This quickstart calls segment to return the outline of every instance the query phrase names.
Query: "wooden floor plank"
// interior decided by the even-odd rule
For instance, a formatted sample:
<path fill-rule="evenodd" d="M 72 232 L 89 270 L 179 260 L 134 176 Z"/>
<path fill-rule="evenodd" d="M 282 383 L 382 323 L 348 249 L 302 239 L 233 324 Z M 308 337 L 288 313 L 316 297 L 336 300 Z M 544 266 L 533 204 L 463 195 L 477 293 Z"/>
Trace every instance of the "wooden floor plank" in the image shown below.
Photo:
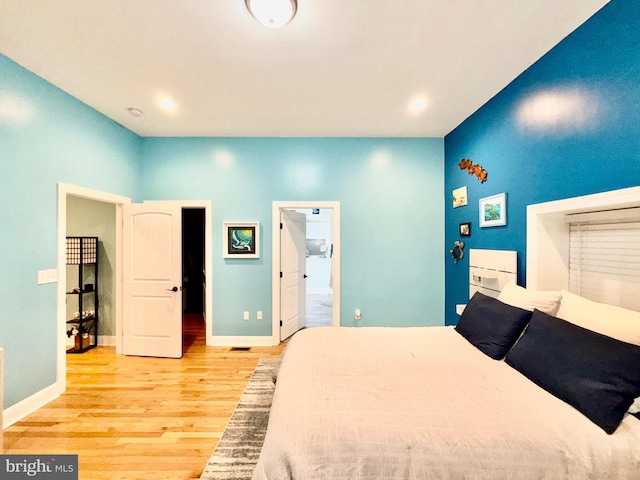
<path fill-rule="evenodd" d="M 281 355 L 284 344 L 274 347 L 254 347 L 248 350 L 204 346 L 204 322 L 196 316 L 186 316 L 184 327 L 185 349 L 182 359 L 162 359 L 143 357 L 116 356 L 114 347 L 98 347 L 81 354 L 67 356 L 67 391 L 62 396 L 8 428 L 4 433 L 4 454 L 79 454 L 79 478 L 89 480 L 177 480 L 198 478 L 224 430 L 259 359 L 265 357 L 275 358 Z"/>

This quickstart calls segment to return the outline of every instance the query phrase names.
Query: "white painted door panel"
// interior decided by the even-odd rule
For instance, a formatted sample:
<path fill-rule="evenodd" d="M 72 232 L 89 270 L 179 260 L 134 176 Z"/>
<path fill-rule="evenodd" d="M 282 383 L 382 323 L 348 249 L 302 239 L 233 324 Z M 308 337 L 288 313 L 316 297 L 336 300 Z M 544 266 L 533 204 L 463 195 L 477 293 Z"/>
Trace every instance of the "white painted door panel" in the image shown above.
<path fill-rule="evenodd" d="M 282 225 L 281 234 L 281 315 L 282 324 L 280 331 L 281 340 L 286 339 L 305 326 L 306 318 L 306 215 L 292 210 L 281 210 L 281 221 Z"/>
<path fill-rule="evenodd" d="M 127 355 L 131 355 L 178 358 L 182 357 L 182 304 L 181 283 L 182 268 L 181 229 L 181 208 L 178 204 L 153 202 L 148 204 L 133 204 L 125 207 L 124 214 L 123 236 L 124 242 L 123 254 L 124 272 L 123 279 L 124 301 L 123 330 L 123 352 Z"/>

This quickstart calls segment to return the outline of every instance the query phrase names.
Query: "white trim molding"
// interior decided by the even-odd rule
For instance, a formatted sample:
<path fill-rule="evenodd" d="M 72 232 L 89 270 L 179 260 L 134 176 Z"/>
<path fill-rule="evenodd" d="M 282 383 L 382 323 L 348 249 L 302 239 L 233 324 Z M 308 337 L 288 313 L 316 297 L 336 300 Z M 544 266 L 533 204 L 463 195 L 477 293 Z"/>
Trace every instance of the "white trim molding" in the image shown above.
<path fill-rule="evenodd" d="M 57 382 L 39 391 L 23 400 L 11 406 L 4 410 L 3 429 L 5 429 L 29 415 L 45 405 L 59 397 L 66 390 Z"/>
<path fill-rule="evenodd" d="M 264 346 L 273 346 L 272 337 L 270 336 L 212 336 L 207 343 L 207 346 L 237 348 L 246 348 Z"/>

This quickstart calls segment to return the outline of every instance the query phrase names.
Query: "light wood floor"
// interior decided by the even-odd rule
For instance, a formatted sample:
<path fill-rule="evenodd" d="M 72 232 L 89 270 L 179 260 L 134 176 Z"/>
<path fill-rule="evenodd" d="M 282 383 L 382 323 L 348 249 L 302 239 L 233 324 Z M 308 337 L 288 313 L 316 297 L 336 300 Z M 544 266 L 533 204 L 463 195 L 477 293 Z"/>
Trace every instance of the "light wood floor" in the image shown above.
<path fill-rule="evenodd" d="M 161 359 L 115 355 L 115 347 L 99 347 L 81 354 L 67 355 L 67 390 L 65 394 L 7 429 L 4 436 L 4 454 L 79 454 L 79 478 L 89 480 L 114 479 L 195 479 L 199 477 L 219 439 L 260 357 L 279 357 L 285 344 L 275 347 L 254 347 L 249 350 L 209 347 L 204 345 L 204 322 L 187 316 L 185 320 L 184 355 L 181 359 Z"/>

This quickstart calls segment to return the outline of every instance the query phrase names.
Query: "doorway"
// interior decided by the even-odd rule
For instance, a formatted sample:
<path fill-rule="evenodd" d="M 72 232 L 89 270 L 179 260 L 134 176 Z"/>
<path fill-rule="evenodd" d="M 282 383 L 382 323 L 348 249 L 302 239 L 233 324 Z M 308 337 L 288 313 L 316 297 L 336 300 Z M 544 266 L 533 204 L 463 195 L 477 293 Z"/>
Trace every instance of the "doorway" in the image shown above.
<path fill-rule="evenodd" d="M 272 344 L 277 345 L 280 341 L 280 324 L 282 308 L 281 301 L 281 292 L 280 269 L 282 253 L 281 248 L 280 226 L 281 210 L 287 210 L 314 211 L 325 212 L 331 220 L 322 220 L 327 221 L 331 231 L 330 241 L 328 243 L 325 236 L 324 249 L 320 248 L 322 246 L 320 241 L 317 250 L 328 257 L 328 267 L 329 287 L 325 287 L 325 295 L 330 286 L 331 298 L 330 305 L 324 305 L 325 311 L 330 310 L 331 321 L 325 320 L 323 324 L 334 326 L 340 326 L 340 203 L 332 201 L 321 201 L 317 202 L 303 201 L 293 202 L 273 202 L 272 217 L 273 221 L 272 238 L 273 257 L 272 274 L 272 301 L 273 309 Z M 319 252 L 317 258 L 321 258 Z"/>
<path fill-rule="evenodd" d="M 332 229 L 333 209 L 311 208 L 313 209 L 296 209 L 297 212 L 302 213 L 306 216 L 306 250 L 305 257 L 307 281 L 306 290 L 306 328 L 321 326 L 331 326 L 333 322 L 333 315 L 332 260 L 334 246 Z"/>
<path fill-rule="evenodd" d="M 91 344 L 104 345 L 115 345 L 115 294 L 116 278 L 115 274 L 116 254 L 116 206 L 112 203 L 71 195 L 67 196 L 67 206 L 66 210 L 67 220 L 66 236 L 85 237 L 97 237 L 97 258 L 99 266 L 97 284 L 97 298 L 99 299 L 97 311 L 97 338 L 91 340 Z M 79 287 L 77 265 L 67 265 L 66 270 L 62 275 L 67 283 L 66 292 Z M 77 301 L 70 301 L 71 297 L 67 297 L 66 314 L 66 319 L 74 319 L 74 312 L 77 308 Z M 67 328 L 67 347 L 73 347 L 74 337 Z"/>
<path fill-rule="evenodd" d="M 122 354 L 122 300 L 123 296 L 122 283 L 122 251 L 123 239 L 122 235 L 123 213 L 123 207 L 131 203 L 131 199 L 127 197 L 60 182 L 57 189 L 57 231 L 56 238 L 57 248 L 56 269 L 58 278 L 56 292 L 56 322 L 57 326 L 56 371 L 56 382 L 53 388 L 47 390 L 36 402 L 45 403 L 66 390 L 66 315 L 66 281 L 63 275 L 66 269 L 67 201 L 69 197 L 77 197 L 115 205 L 115 261 L 113 265 L 113 275 L 115 279 L 113 314 L 115 318 L 115 338 L 116 354 Z M 204 264 L 205 290 L 203 304 L 204 309 L 206 344 L 212 344 L 212 293 L 210 284 L 206 284 L 207 273 L 212 271 L 212 240 L 211 236 L 212 226 L 212 205 L 210 201 L 181 201 L 181 207 L 188 209 L 195 208 L 204 210 L 205 252 Z"/>
<path fill-rule="evenodd" d="M 67 220 L 67 201 L 73 197 L 96 202 L 102 205 L 112 205 L 115 209 L 113 236 L 115 243 L 115 258 L 112 265 L 114 282 L 113 303 L 113 316 L 115 317 L 116 331 L 121 320 L 121 305 L 122 291 L 120 278 L 122 261 L 121 256 L 122 230 L 122 206 L 131 202 L 129 198 L 81 187 L 59 183 L 57 194 L 58 199 L 57 216 L 57 233 L 56 237 L 57 249 L 57 272 L 58 276 L 56 296 L 57 349 L 56 354 L 57 366 L 55 387 L 51 393 L 56 396 L 64 392 L 66 387 L 66 358 L 67 328 L 66 293 L 67 289 L 66 280 L 66 252 Z M 116 353 L 118 353 L 118 343 L 116 337 Z"/>
<path fill-rule="evenodd" d="M 182 296 L 183 318 L 183 351 L 187 352 L 191 346 L 204 346 L 206 333 L 205 322 L 206 303 L 205 250 L 205 208 L 182 208 Z"/>

